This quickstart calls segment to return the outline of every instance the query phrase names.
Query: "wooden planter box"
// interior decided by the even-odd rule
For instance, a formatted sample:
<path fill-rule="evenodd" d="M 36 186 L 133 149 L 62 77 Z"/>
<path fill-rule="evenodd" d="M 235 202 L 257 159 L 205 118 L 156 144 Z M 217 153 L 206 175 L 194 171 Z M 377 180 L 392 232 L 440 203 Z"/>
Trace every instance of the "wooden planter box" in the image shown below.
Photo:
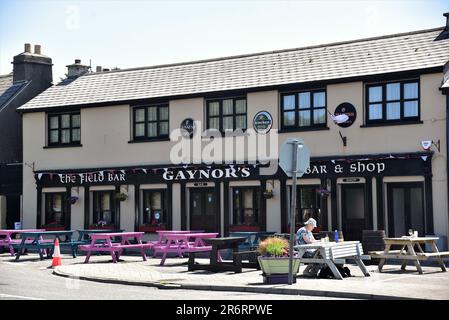
<path fill-rule="evenodd" d="M 259 226 L 241 226 L 238 225 L 234 226 L 230 226 L 229 228 L 229 232 L 256 232 L 261 231 Z"/>
<path fill-rule="evenodd" d="M 258 260 L 264 275 L 273 275 L 288 274 L 289 268 L 289 257 L 266 257 L 258 256 Z M 298 273 L 300 265 L 300 259 L 296 258 L 293 258 L 293 274 L 294 276 Z"/>
<path fill-rule="evenodd" d="M 167 230 L 167 227 L 164 225 L 158 226 L 146 225 L 142 225 L 144 226 L 139 226 L 138 231 L 141 232 L 150 233 L 154 233 L 159 230 Z"/>

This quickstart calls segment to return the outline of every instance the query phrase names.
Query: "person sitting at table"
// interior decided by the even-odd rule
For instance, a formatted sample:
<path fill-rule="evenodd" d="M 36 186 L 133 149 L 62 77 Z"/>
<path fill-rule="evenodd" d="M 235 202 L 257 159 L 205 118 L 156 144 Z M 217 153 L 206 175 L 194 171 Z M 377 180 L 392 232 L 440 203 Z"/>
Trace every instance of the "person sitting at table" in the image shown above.
<path fill-rule="evenodd" d="M 302 227 L 297 231 L 296 235 L 297 245 L 301 245 L 314 243 L 319 241 L 313 237 L 312 230 L 317 227 L 316 219 L 310 218 L 304 223 L 304 227 Z M 320 269 L 320 264 L 313 264 L 312 266 L 308 266 L 304 271 L 304 275 L 314 277 L 317 275 Z M 311 249 L 306 251 L 303 256 L 303 258 L 313 258 L 316 251 Z"/>

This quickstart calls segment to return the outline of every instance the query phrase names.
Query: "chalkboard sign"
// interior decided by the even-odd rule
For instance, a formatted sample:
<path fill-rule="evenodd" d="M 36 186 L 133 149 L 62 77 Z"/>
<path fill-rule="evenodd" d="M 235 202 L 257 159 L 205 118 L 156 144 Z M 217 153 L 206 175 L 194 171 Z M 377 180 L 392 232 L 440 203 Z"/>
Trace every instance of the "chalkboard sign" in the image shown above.
<path fill-rule="evenodd" d="M 344 102 L 346 103 L 342 103 L 336 107 L 334 114 L 336 116 L 344 114 L 348 116 L 348 120 L 345 120 L 347 121 L 341 123 L 337 123 L 337 125 L 344 128 L 349 127 L 355 122 L 357 114 L 355 107 L 350 103 Z"/>

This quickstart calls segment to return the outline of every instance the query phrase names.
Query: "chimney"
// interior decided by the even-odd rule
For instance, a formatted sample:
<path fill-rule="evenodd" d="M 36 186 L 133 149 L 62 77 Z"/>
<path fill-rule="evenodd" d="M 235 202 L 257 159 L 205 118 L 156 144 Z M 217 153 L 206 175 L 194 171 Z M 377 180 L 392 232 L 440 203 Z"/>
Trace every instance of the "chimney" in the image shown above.
<path fill-rule="evenodd" d="M 445 39 L 449 39 L 449 12 L 445 13 L 444 12 L 443 16 L 446 17 L 446 25 L 444 29 L 437 37 L 434 41 L 444 40 Z"/>
<path fill-rule="evenodd" d="M 29 53 L 31 53 L 31 44 L 29 43 L 25 43 L 24 48 L 24 52 Z"/>
<path fill-rule="evenodd" d="M 31 51 L 31 44 L 25 42 L 24 48 L 24 52 L 14 56 L 12 64 L 13 64 L 13 81 L 28 81 L 32 80 L 34 86 L 42 86 L 42 91 L 52 85 L 52 59 L 42 54 L 40 45 L 36 45 L 34 54 Z"/>
<path fill-rule="evenodd" d="M 41 45 L 37 45 L 37 43 L 34 47 L 34 54 L 36 54 L 40 55 L 41 53 Z"/>
<path fill-rule="evenodd" d="M 81 64 L 81 60 L 79 59 L 75 59 L 74 63 L 66 66 L 68 69 L 68 75 L 67 73 L 68 78 L 76 78 L 88 72 L 90 68 L 90 66 Z"/>
<path fill-rule="evenodd" d="M 96 72 L 102 72 L 103 71 L 102 66 L 96 66 Z"/>

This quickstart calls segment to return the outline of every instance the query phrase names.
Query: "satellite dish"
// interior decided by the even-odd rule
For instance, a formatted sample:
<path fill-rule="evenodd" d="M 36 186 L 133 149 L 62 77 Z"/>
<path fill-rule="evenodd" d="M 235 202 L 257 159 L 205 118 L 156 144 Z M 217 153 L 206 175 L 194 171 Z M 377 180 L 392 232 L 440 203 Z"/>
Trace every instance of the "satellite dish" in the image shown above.
<path fill-rule="evenodd" d="M 345 114 L 339 114 L 341 115 L 333 116 L 332 117 L 333 121 L 337 124 L 340 124 L 345 122 L 349 120 L 349 116 Z"/>

